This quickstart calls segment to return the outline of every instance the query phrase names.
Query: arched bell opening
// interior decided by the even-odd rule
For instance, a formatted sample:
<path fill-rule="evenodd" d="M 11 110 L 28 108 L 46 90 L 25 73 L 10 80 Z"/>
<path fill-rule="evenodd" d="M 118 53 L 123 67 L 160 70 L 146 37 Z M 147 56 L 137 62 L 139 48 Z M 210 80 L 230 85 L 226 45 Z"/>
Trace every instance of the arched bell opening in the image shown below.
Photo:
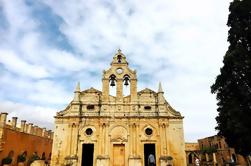
<path fill-rule="evenodd" d="M 116 96 L 116 87 L 117 89 L 116 77 L 113 73 L 109 78 L 109 91 L 110 95 L 115 96 Z"/>
<path fill-rule="evenodd" d="M 125 76 L 124 74 L 123 81 L 123 95 L 126 96 L 130 95 L 130 76 L 126 74 Z"/>
<path fill-rule="evenodd" d="M 191 152 L 188 156 L 188 164 L 193 164 L 193 154 Z"/>
<path fill-rule="evenodd" d="M 117 58 L 118 63 L 121 63 L 122 61 L 122 56 L 120 55 L 118 55 Z"/>

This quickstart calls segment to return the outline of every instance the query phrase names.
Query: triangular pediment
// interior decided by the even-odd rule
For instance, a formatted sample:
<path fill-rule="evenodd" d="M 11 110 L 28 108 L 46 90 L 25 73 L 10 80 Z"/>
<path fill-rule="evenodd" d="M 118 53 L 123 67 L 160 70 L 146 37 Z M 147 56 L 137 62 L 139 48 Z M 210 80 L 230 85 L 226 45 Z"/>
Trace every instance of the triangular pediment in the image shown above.
<path fill-rule="evenodd" d="M 156 92 L 148 88 L 146 88 L 138 92 L 138 94 L 147 93 L 156 93 Z"/>
<path fill-rule="evenodd" d="M 85 90 L 80 93 L 102 93 L 102 92 L 92 87 L 90 88 Z"/>

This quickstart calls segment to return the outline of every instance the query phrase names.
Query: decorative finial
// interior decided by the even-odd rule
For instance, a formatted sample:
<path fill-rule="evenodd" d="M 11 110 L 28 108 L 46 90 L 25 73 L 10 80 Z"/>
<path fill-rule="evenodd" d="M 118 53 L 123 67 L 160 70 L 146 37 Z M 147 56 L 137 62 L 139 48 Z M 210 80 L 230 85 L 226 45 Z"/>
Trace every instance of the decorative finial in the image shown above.
<path fill-rule="evenodd" d="M 119 47 L 118 52 L 119 53 L 121 53 L 121 49 Z"/>
<path fill-rule="evenodd" d="M 162 86 L 160 81 L 159 84 L 158 93 L 163 93 L 163 91 Z"/>
<path fill-rule="evenodd" d="M 80 83 L 78 82 L 74 93 L 74 97 L 73 102 L 77 102 L 77 104 L 80 100 Z"/>
<path fill-rule="evenodd" d="M 76 87 L 75 92 L 80 92 L 80 82 L 78 82 Z"/>

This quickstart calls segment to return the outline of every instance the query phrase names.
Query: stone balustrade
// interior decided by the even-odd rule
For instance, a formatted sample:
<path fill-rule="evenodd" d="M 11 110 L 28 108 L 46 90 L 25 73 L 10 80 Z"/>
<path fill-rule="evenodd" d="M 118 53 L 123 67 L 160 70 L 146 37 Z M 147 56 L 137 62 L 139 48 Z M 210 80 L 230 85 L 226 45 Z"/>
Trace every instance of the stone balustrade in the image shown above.
<path fill-rule="evenodd" d="M 8 113 L 4 112 L 1 112 L 0 115 L 0 128 L 6 127 L 10 129 L 25 133 L 34 135 L 42 137 L 45 137 L 51 139 L 53 138 L 53 132 L 50 130 L 46 130 L 46 128 L 40 128 L 39 126 L 35 125 L 32 124 L 34 123 L 27 123 L 27 121 L 22 119 L 20 124 L 18 124 L 18 118 L 13 116 L 11 121 L 7 121 L 7 119 Z M 1 137 L 1 133 L 2 133 L 0 129 L 0 139 Z"/>

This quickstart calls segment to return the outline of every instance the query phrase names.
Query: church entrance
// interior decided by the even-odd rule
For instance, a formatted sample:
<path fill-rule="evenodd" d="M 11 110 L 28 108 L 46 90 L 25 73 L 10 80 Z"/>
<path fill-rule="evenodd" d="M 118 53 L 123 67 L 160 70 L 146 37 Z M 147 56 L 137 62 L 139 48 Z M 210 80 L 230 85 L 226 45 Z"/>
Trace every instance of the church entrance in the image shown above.
<path fill-rule="evenodd" d="M 113 147 L 113 166 L 125 166 L 125 145 L 123 144 L 114 144 Z"/>
<path fill-rule="evenodd" d="M 155 144 L 144 144 L 144 165 L 147 166 L 148 166 L 148 159 L 150 154 L 154 156 L 155 163 L 156 165 L 156 161 L 155 148 Z"/>
<path fill-rule="evenodd" d="M 81 166 L 93 166 L 93 160 L 94 148 L 94 144 L 83 144 L 82 147 L 82 162 Z"/>

